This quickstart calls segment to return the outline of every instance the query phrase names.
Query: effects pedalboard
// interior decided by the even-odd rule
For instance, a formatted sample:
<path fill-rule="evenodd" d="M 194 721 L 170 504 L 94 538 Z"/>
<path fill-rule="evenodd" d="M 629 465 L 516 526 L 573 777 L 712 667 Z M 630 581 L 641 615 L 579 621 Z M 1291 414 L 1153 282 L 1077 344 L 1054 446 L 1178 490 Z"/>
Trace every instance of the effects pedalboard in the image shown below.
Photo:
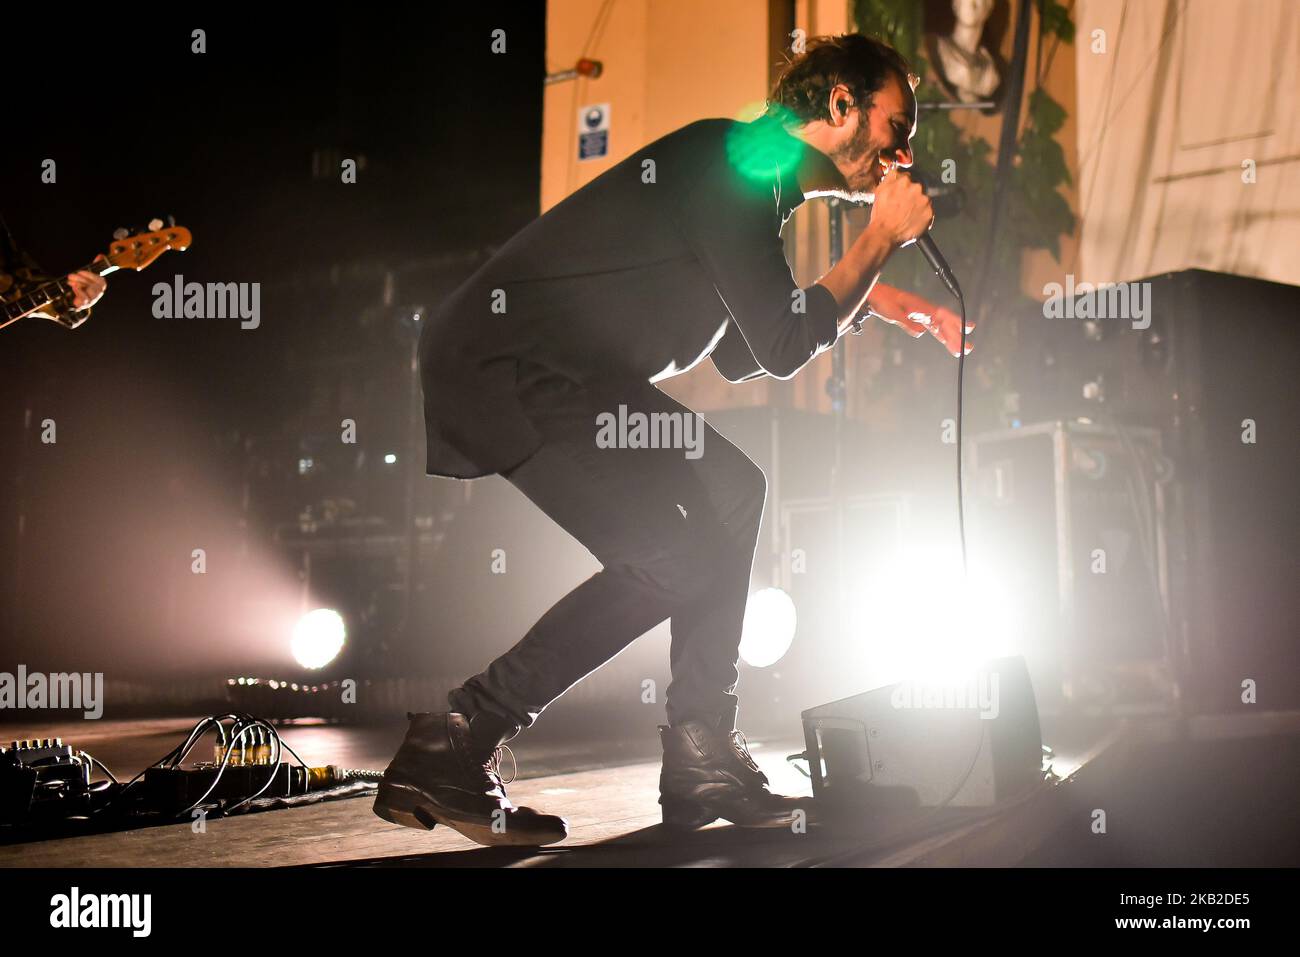
<path fill-rule="evenodd" d="M 311 768 L 300 765 L 260 763 L 228 764 L 223 771 L 219 763 L 214 762 L 174 768 L 165 766 L 146 770 L 143 785 L 143 800 L 149 807 L 161 809 L 184 808 L 201 801 L 205 804 L 242 800 L 260 792 L 259 798 L 286 798 L 336 787 L 346 782 L 347 774 L 333 766 Z M 274 772 L 274 780 L 268 785 L 269 772 Z"/>
<path fill-rule="evenodd" d="M 122 784 L 88 752 L 64 744 L 60 738 L 16 740 L 8 747 L 0 746 L 0 826 L 37 826 L 71 820 L 106 822 L 111 816 L 103 813 L 113 808 L 112 819 L 178 815 L 199 807 L 222 811 L 309 803 L 322 798 L 353 796 L 375 788 L 384 775 L 379 771 L 340 768 L 334 765 L 313 767 L 281 761 L 279 735 L 261 719 L 248 719 L 253 722 L 228 740 L 225 732 L 213 747 L 213 760 L 187 765 L 179 763 L 194 745 L 196 735 L 214 719 L 205 719 L 196 726 L 186 743 L 130 781 Z M 110 779 L 91 783 L 94 766 L 98 764 Z"/>

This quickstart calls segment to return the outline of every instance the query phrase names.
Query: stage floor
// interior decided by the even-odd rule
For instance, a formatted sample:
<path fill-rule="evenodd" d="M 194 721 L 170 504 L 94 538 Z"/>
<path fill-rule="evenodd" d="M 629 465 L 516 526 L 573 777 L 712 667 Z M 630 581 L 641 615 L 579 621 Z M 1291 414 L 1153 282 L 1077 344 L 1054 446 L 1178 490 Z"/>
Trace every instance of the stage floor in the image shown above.
<path fill-rule="evenodd" d="M 521 776 L 509 788 L 513 801 L 565 815 L 571 827 L 567 841 L 539 851 L 480 847 L 443 826 L 427 833 L 391 825 L 372 815 L 370 796 L 210 820 L 202 834 L 186 823 L 0 845 L 0 867 L 471 867 L 1083 866 L 1296 866 L 1300 834 L 1295 795 L 1300 792 L 1300 712 L 1265 712 L 1232 717 L 1041 718 L 1044 742 L 1053 748 L 1054 781 L 1010 804 L 993 809 L 917 810 L 869 815 L 802 833 L 738 829 L 720 822 L 690 836 L 671 835 L 659 826 L 657 787 L 659 747 L 653 724 L 629 730 L 608 722 L 542 723 L 515 741 Z M 0 726 L 0 738 L 60 737 L 104 762 L 124 781 L 171 750 L 193 726 L 193 719 Z M 401 739 L 405 723 L 380 727 L 298 724 L 282 726 L 281 734 L 308 764 L 383 769 Z M 785 758 L 802 750 L 801 740 L 751 740 L 753 754 L 778 791 L 808 795 L 809 783 Z M 1092 826 L 1096 808 L 1107 810 L 1108 831 L 1099 835 Z"/>
<path fill-rule="evenodd" d="M 394 826 L 372 815 L 370 795 L 207 821 L 204 833 L 195 833 L 189 822 L 0 846 L 0 867 L 483 866 L 490 867 L 605 866 L 805 866 L 816 865 L 1015 864 L 1034 851 L 1057 826 L 1067 807 L 1060 785 L 1048 785 L 1015 806 L 994 811 L 957 809 L 911 811 L 810 829 L 805 833 L 737 828 L 720 822 L 688 836 L 671 835 L 658 824 L 658 739 L 651 733 L 585 742 L 570 735 L 516 739 L 520 776 L 508 789 L 513 801 L 565 816 L 571 828 L 566 842 L 539 850 L 481 848 L 444 826 L 425 832 Z M 22 737 L 62 737 L 107 764 L 122 781 L 168 752 L 190 730 L 191 719 L 23 727 Z M 401 739 L 405 725 L 378 727 L 296 724 L 282 727 L 281 734 L 308 764 L 383 769 Z M 802 740 L 750 741 L 752 752 L 778 792 L 811 795 L 810 782 L 785 757 L 803 750 Z M 1065 779 L 1112 748 L 1123 738 L 1114 722 L 1097 724 L 1055 752 L 1054 772 Z M 1049 743 L 1062 735 L 1044 733 Z"/>

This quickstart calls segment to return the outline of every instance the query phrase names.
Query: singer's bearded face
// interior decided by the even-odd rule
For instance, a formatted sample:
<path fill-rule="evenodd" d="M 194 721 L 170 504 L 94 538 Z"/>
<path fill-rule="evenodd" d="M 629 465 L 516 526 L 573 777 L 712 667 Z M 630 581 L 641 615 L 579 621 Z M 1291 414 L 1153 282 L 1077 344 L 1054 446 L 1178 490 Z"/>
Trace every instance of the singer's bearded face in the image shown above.
<path fill-rule="evenodd" d="M 891 73 L 881 88 L 874 93 L 869 106 L 854 105 L 843 127 L 844 135 L 842 142 L 827 154 L 846 181 L 848 198 L 856 202 L 871 201 L 885 171 L 892 167 L 910 168 L 913 162 L 910 140 L 916 129 L 916 102 L 910 87 L 899 77 Z"/>

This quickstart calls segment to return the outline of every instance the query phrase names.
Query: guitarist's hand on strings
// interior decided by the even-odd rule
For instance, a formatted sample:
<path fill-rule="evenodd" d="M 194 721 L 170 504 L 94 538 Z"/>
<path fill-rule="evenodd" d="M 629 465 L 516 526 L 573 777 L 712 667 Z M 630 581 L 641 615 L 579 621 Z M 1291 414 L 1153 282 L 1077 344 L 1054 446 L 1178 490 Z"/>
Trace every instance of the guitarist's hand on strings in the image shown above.
<path fill-rule="evenodd" d="M 69 274 L 67 280 L 73 291 L 72 303 L 74 308 L 79 311 L 90 308 L 102 297 L 106 289 L 106 280 L 92 271 L 82 270 Z M 95 261 L 105 259 L 102 253 Z"/>

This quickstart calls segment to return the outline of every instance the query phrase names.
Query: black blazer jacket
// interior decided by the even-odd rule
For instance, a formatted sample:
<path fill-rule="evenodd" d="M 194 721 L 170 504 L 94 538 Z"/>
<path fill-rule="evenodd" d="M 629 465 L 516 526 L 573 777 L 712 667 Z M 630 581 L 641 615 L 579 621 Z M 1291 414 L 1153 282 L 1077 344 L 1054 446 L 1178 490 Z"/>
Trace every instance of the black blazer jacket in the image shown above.
<path fill-rule="evenodd" d="M 425 412 L 428 474 L 468 479 L 505 471 L 529 457 L 542 442 L 518 394 L 522 377 L 553 373 L 581 383 L 655 382 L 685 371 L 709 355 L 722 376 L 736 383 L 766 374 L 785 379 L 836 342 L 839 306 L 821 284 L 800 290 L 787 263 L 780 233 L 793 210 L 805 200 L 793 173 L 805 145 L 768 115 L 750 123 L 721 119 L 696 121 L 644 147 L 562 201 L 513 237 L 429 316 L 420 336 L 419 357 Z"/>

